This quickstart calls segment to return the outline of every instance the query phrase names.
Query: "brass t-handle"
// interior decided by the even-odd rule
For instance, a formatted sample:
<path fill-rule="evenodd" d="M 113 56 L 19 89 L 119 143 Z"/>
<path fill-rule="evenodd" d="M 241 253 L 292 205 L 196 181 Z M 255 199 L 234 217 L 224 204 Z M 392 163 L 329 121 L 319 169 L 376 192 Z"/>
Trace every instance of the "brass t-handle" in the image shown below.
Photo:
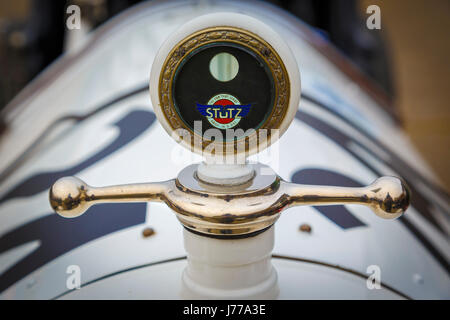
<path fill-rule="evenodd" d="M 83 214 L 91 205 L 110 202 L 163 202 L 173 209 L 184 226 L 202 233 L 223 235 L 246 234 L 255 232 L 268 227 L 276 221 L 282 210 L 293 206 L 310 205 L 316 206 L 338 204 L 358 204 L 370 207 L 377 216 L 386 219 L 395 219 L 402 215 L 409 205 L 410 197 L 408 187 L 397 177 L 381 177 L 367 187 L 355 188 L 327 186 L 305 185 L 286 182 L 276 175 L 271 181 L 260 187 L 256 188 L 253 181 L 253 188 L 248 186 L 230 188 L 226 187 L 217 189 L 207 186 L 194 188 L 190 185 L 183 184 L 181 175 L 176 179 L 155 183 L 123 185 L 97 188 L 89 186 L 79 179 L 74 177 L 61 178 L 50 188 L 50 203 L 53 209 L 60 215 L 67 218 L 73 218 Z M 189 170 L 195 173 L 192 166 L 183 171 Z"/>

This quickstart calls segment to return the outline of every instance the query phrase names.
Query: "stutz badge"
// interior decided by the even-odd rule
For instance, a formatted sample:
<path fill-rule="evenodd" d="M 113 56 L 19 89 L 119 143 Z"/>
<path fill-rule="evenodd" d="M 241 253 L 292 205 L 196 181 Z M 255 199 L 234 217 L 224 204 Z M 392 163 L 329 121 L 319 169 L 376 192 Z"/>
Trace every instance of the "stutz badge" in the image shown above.
<path fill-rule="evenodd" d="M 222 93 L 214 96 L 208 101 L 207 105 L 204 105 L 197 103 L 197 109 L 201 114 L 207 118 L 211 125 L 217 128 L 222 129 L 229 129 L 235 127 L 240 121 L 244 117 L 249 113 L 252 104 L 241 105 L 240 101 L 235 97 L 229 94 Z"/>

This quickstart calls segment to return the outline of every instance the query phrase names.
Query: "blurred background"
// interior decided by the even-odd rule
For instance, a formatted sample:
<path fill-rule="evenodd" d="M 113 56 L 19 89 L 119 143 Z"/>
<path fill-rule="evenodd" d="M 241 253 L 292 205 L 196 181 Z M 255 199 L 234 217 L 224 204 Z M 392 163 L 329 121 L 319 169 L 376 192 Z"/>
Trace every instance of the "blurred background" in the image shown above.
<path fill-rule="evenodd" d="M 450 183 L 450 172 L 448 164 L 450 157 L 450 108 L 448 104 L 450 100 L 449 80 L 450 68 L 447 60 L 450 55 L 450 43 L 448 35 L 450 28 L 450 0 L 397 0 L 393 1 L 365 0 L 266 0 L 297 16 L 317 30 L 378 85 L 392 103 L 393 113 L 397 115 L 407 134 L 449 190 Z M 141 0 L 17 0 L 0 2 L 0 109 L 7 105 L 19 91 L 66 50 L 71 46 L 65 34 L 66 7 L 72 3 L 81 7 L 83 23 L 93 30 L 107 20 Z M 381 8 L 381 30 L 368 30 L 365 21 L 368 16 L 365 9 L 374 3 Z"/>

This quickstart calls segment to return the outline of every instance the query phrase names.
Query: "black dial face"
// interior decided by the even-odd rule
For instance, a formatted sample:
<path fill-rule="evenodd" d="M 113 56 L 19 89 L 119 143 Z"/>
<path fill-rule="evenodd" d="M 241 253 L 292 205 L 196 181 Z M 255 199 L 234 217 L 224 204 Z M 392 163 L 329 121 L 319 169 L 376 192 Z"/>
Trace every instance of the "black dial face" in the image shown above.
<path fill-rule="evenodd" d="M 240 137 L 239 132 L 243 133 L 250 129 L 256 130 L 262 126 L 270 115 L 273 109 L 275 94 L 275 88 L 273 76 L 265 61 L 260 56 L 248 49 L 238 44 L 224 42 L 200 46 L 184 59 L 176 71 L 172 84 L 172 95 L 176 111 L 187 127 L 194 131 L 199 126 L 194 127 L 194 121 L 201 121 L 201 132 L 195 132 L 202 135 L 206 130 L 214 128 L 221 130 L 224 141 L 227 129 L 240 130 L 234 131 L 236 136 Z"/>

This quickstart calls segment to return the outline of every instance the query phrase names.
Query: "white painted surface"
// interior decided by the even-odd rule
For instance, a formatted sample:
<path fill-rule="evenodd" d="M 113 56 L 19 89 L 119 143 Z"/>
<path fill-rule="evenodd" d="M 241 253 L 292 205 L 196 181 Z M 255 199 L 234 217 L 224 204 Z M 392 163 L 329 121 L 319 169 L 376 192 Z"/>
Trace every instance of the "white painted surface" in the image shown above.
<path fill-rule="evenodd" d="M 70 65 L 43 90 L 27 98 L 6 116 L 11 126 L 0 142 L 0 171 L 10 165 L 37 135 L 54 120 L 69 113 L 86 114 L 107 101 L 147 83 L 150 69 L 157 50 L 170 33 L 195 16 L 220 11 L 244 12 L 266 23 L 288 43 L 302 72 L 303 91 L 325 103 L 384 143 L 409 165 L 431 179 L 433 175 L 403 134 L 369 96 L 301 38 L 301 31 L 291 16 L 263 3 L 250 7 L 245 1 L 195 3 L 191 2 L 146 3 L 134 10 L 133 14 L 120 21 L 110 23 L 108 29 L 87 54 Z M 373 264 L 380 265 L 382 281 L 414 298 L 450 298 L 450 280 L 447 273 L 421 242 L 400 221 L 381 221 L 365 207 L 345 206 L 367 226 L 344 230 L 313 208 L 305 207 L 292 208 L 283 213 L 275 226 L 275 254 L 323 261 L 352 269 L 364 274 L 368 266 Z M 66 267 L 74 263 L 81 267 L 83 284 L 115 272 L 149 263 L 155 263 L 185 255 L 181 226 L 171 211 L 162 204 L 149 204 L 146 223 L 95 239 L 60 256 L 37 269 L 0 294 L 2 299 L 50 299 L 66 291 Z M 152 110 L 149 94 L 145 91 L 116 104 L 76 126 L 68 124 L 39 147 L 28 161 L 0 185 L 0 197 L 24 179 L 36 174 L 73 167 L 113 141 L 119 132 L 113 124 L 134 109 Z M 159 124 L 155 124 L 142 135 L 118 151 L 76 174 L 91 185 L 97 186 L 136 182 L 159 181 L 175 177 L 182 168 L 201 159 L 186 153 L 170 138 Z M 279 152 L 279 157 L 268 157 L 266 163 L 288 181 L 298 169 L 319 168 L 335 171 L 366 184 L 377 178 L 370 170 L 338 145 L 303 122 L 295 120 L 280 141 L 269 148 Z M 180 261 L 137 270 L 140 276 L 124 273 L 73 293 L 79 298 L 100 297 L 122 297 L 159 298 L 174 297 L 173 290 L 182 286 L 181 276 L 186 262 Z M 342 280 L 339 273 L 327 273 L 320 267 L 310 269 L 297 262 L 279 262 L 275 259 L 280 288 L 280 298 L 313 298 L 328 292 L 338 298 L 355 297 L 370 297 L 377 292 L 367 290 L 363 279 L 355 285 L 353 280 Z M 29 197 L 12 199 L 0 204 L 0 238 L 16 228 L 51 214 L 47 190 Z M 332 114 L 303 99 L 299 108 L 353 137 L 384 159 L 386 152 L 375 146 L 359 132 Z M 447 260 L 450 254 L 448 240 L 415 209 L 411 207 L 406 214 L 413 225 L 424 234 Z M 0 254 L 1 265 L 9 266 L 30 253 L 30 247 L 24 246 L 12 254 L 7 252 Z M 447 201 L 426 186 L 420 186 L 423 192 L 437 201 Z M 143 238 L 141 232 L 147 224 L 156 229 L 155 237 Z M 298 226 L 302 223 L 311 224 L 312 234 L 299 233 Z M 397 174 L 373 158 L 373 163 L 385 174 Z M 103 286 L 95 292 L 86 289 Z M 331 281 L 323 282 L 325 275 Z M 423 281 L 416 282 L 418 275 Z"/>
<path fill-rule="evenodd" d="M 184 244 L 187 254 L 188 265 L 183 273 L 183 298 L 190 299 L 275 299 L 278 295 L 278 288 L 276 272 L 271 263 L 271 256 L 274 243 L 274 227 L 260 234 L 251 238 L 222 240 L 200 236 L 184 230 Z"/>
<path fill-rule="evenodd" d="M 278 281 L 280 289 L 277 299 L 289 300 L 302 299 L 390 299 L 402 299 L 404 298 L 385 288 L 370 290 L 366 288 L 366 280 L 352 274 L 339 270 L 312 264 L 281 259 L 272 259 L 273 264 L 279 275 Z M 177 299 L 185 299 L 181 278 L 183 271 L 186 267 L 186 260 L 164 263 L 127 272 L 96 282 L 78 290 L 73 291 L 60 298 L 66 300 L 89 299 Z"/>
<path fill-rule="evenodd" d="M 254 177 L 255 173 L 253 166 L 249 164 L 209 164 L 203 161 L 199 165 L 196 172 L 199 179 L 203 181 L 211 184 L 222 185 L 235 185 L 242 184 L 249 181 Z"/>

